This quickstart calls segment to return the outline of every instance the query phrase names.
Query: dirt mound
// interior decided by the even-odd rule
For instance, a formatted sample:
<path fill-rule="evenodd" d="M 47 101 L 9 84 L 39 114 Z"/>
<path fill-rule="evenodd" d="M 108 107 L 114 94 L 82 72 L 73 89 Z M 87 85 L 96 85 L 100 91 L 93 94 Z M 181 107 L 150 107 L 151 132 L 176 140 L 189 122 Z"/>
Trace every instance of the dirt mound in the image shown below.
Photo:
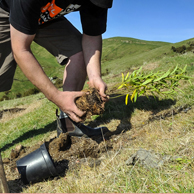
<path fill-rule="evenodd" d="M 57 164 L 64 160 L 68 160 L 72 161 L 73 158 L 84 158 L 88 157 L 97 158 L 104 152 L 113 148 L 113 141 L 111 140 L 106 140 L 101 137 L 97 137 L 93 138 L 95 139 L 82 137 L 82 138 L 75 137 L 71 137 L 68 135 L 64 133 L 62 133 L 58 138 L 56 137 L 45 142 L 41 142 L 34 146 L 30 147 L 25 147 L 21 145 L 17 146 L 16 148 L 11 151 L 9 158 L 4 158 L 3 160 L 4 164 L 8 165 L 12 167 L 16 168 L 16 161 L 34 151 L 39 148 L 41 144 L 45 143 L 45 144 L 50 155 L 56 167 L 57 166 L 59 165 Z M 106 136 L 103 138 L 107 138 Z"/>

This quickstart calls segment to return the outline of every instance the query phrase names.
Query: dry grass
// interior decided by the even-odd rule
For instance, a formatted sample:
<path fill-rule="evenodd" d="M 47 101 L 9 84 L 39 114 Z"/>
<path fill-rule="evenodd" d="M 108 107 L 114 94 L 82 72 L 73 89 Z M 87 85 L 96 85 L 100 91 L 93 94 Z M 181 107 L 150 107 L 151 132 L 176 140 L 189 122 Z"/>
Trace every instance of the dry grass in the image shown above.
<path fill-rule="evenodd" d="M 172 115 L 164 119 L 158 117 L 150 122 L 148 122 L 149 116 L 152 115 L 150 111 L 147 112 L 136 109 L 131 117 L 132 129 L 124 134 L 132 137 L 131 141 L 123 142 L 122 136 L 118 136 L 118 142 L 117 149 L 113 152 L 108 152 L 101 156 L 101 162 L 100 166 L 91 167 L 85 158 L 86 162 L 79 168 L 75 168 L 74 170 L 68 171 L 65 177 L 31 185 L 23 189 L 24 193 L 48 192 L 59 193 L 107 193 L 122 193 L 126 192 L 130 193 L 159 192 L 167 193 L 174 192 L 192 191 L 194 178 L 193 177 L 194 163 L 193 156 L 194 150 L 193 146 L 194 142 L 194 133 L 192 130 L 193 126 L 191 121 L 194 116 L 194 110 L 192 109 L 186 113 L 184 112 L 174 115 L 171 109 L 159 112 L 163 116 L 165 111 L 172 112 Z M 125 161 L 140 148 L 143 148 L 147 150 L 152 150 L 156 153 L 164 155 L 177 156 L 181 158 L 180 160 L 168 161 L 159 169 L 148 169 L 144 167 L 138 162 L 133 166 L 126 166 Z M 107 126 L 113 129 L 120 124 L 120 120 L 111 120 Z"/>
<path fill-rule="evenodd" d="M 143 66 L 143 70 L 152 70 L 157 68 L 158 66 L 159 68 L 159 63 L 155 62 L 149 62 L 151 63 L 147 63 Z"/>

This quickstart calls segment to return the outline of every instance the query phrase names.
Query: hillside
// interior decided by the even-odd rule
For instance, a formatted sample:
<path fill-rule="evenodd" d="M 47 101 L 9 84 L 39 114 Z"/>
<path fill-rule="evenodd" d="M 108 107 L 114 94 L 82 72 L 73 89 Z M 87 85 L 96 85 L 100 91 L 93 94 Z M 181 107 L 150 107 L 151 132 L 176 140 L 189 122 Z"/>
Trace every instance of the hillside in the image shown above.
<path fill-rule="evenodd" d="M 123 37 L 116 37 L 103 40 L 102 72 L 104 80 L 108 86 L 109 101 L 105 105 L 105 112 L 101 115 L 95 115 L 85 121 L 85 124 L 95 128 L 105 126 L 110 130 L 100 137 L 86 138 L 70 138 L 65 134 L 58 139 L 56 135 L 56 118 L 55 114 L 57 107 L 45 98 L 42 93 L 8 100 L 0 101 L 0 131 L 1 135 L 0 148 L 3 159 L 7 181 L 11 193 L 125 193 L 193 193 L 194 183 L 193 173 L 194 169 L 194 129 L 193 125 L 194 115 L 194 75 L 194 50 L 186 50 L 181 53 L 177 53 L 172 50 L 172 46 L 177 48 L 184 45 L 188 48 L 193 43 L 194 39 L 187 40 L 174 44 L 163 42 L 147 41 Z M 162 96 L 140 96 L 134 104 L 130 101 L 126 106 L 124 93 L 131 92 L 124 89 L 118 90 L 116 86 L 121 82 L 121 73 L 130 73 L 142 66 L 144 72 L 159 71 L 165 72 L 178 65 L 181 69 L 187 65 L 187 74 L 192 77 L 191 84 L 181 79 L 179 90 L 169 98 Z M 38 182 L 25 185 L 22 181 L 16 167 L 16 161 L 40 147 L 44 143 L 54 145 L 57 149 L 58 161 L 54 161 L 56 168 L 60 170 L 58 175 Z M 49 77 L 62 77 L 63 67 L 59 66 L 51 55 L 33 42 L 32 49 Z M 33 86 L 27 81 L 18 68 L 13 88 L 9 93 L 3 95 L 14 96 L 14 92 L 21 92 Z M 54 149 L 52 157 L 56 154 Z"/>
<path fill-rule="evenodd" d="M 133 65 L 133 67 L 141 65 L 145 61 L 153 59 L 153 58 L 162 56 L 166 52 L 170 52 L 170 43 L 161 42 L 145 41 L 131 38 L 119 37 L 114 37 L 116 38 L 111 38 L 103 40 L 103 44 L 102 67 L 102 73 L 110 72 L 114 74 L 118 74 L 123 70 L 130 69 Z M 46 73 L 48 77 L 58 77 L 62 79 L 64 67 L 59 65 L 54 57 L 48 52 L 37 44 L 33 42 L 31 48 L 35 56 L 38 60 Z M 22 73 L 18 66 L 14 79 L 13 87 L 7 96 L 11 98 L 18 96 L 22 96 L 23 93 L 31 88 L 35 88 Z M 5 93 L 0 93 L 0 98 L 5 95 Z"/>

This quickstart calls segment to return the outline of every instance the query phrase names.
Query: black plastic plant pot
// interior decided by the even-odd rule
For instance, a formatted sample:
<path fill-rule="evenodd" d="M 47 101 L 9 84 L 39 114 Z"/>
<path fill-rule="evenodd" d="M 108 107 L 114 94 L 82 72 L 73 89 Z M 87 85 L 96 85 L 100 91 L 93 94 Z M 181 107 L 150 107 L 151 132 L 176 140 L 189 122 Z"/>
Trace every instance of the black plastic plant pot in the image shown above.
<path fill-rule="evenodd" d="M 44 144 L 40 146 L 40 148 L 22 158 L 17 161 L 16 160 L 17 168 L 18 170 L 21 175 L 21 178 L 24 184 L 32 183 L 41 181 L 42 180 L 47 178 L 56 176 L 57 174 L 57 172 L 52 159 L 49 154 L 45 145 L 46 144 Z"/>

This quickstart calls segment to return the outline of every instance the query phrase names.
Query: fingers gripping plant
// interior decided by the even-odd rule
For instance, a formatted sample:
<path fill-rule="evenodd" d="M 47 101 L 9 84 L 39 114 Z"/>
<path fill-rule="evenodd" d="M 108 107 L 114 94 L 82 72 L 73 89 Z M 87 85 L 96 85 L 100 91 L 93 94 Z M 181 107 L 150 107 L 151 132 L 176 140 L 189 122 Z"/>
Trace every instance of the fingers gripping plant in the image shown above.
<path fill-rule="evenodd" d="M 130 98 L 132 102 L 136 102 L 137 98 L 143 95 L 147 95 L 145 96 L 151 95 L 156 96 L 156 94 L 160 95 L 164 95 L 168 97 L 172 98 L 172 94 L 176 93 L 176 89 L 183 91 L 178 88 L 179 84 L 180 79 L 181 80 L 186 80 L 190 82 L 191 77 L 187 76 L 186 74 L 186 70 L 187 66 L 186 66 L 182 69 L 177 65 L 174 69 L 170 69 L 166 72 L 161 72 L 159 71 L 155 73 L 153 72 L 147 74 L 142 71 L 142 66 L 140 69 L 133 71 L 129 76 L 129 71 L 125 77 L 123 73 L 122 74 L 122 81 L 118 89 L 124 88 L 127 89 L 128 93 L 126 94 L 125 103 L 127 106 L 129 97 L 131 97 Z"/>

